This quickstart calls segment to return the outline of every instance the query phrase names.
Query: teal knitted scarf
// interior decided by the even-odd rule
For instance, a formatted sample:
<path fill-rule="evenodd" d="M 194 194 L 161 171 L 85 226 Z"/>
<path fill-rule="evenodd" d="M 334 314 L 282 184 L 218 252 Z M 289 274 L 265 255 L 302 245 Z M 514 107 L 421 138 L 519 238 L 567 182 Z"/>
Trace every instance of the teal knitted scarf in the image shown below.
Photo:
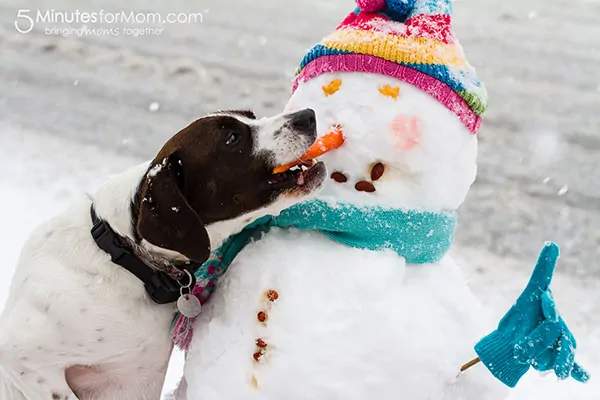
<path fill-rule="evenodd" d="M 267 231 L 270 227 L 293 228 L 320 232 L 338 242 L 351 247 L 370 250 L 390 249 L 405 258 L 408 263 L 421 264 L 439 261 L 449 249 L 453 241 L 457 217 L 455 212 L 431 212 L 395 209 L 387 209 L 380 207 L 360 207 L 348 204 L 330 203 L 318 200 L 299 204 L 285 210 L 279 216 L 266 216 L 249 225 L 241 232 L 227 239 L 196 272 L 197 282 L 193 292 L 202 303 L 206 302 L 214 289 L 216 281 L 226 270 L 236 256 L 248 243 L 252 237 Z M 178 314 L 172 327 L 174 342 L 183 349 L 187 349 L 192 335 L 192 320 Z"/>

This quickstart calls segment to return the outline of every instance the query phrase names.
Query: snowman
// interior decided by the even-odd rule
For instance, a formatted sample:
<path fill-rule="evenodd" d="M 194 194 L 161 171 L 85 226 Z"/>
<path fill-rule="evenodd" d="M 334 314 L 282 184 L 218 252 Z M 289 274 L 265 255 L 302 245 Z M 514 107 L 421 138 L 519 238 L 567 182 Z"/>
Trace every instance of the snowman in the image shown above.
<path fill-rule="evenodd" d="M 414 400 L 505 399 L 509 389 L 538 359 L 543 350 L 529 355 L 525 339 L 544 321 L 557 328 L 545 337 L 546 369 L 555 368 L 558 345 L 574 350 L 574 341 L 562 319 L 555 314 L 548 287 L 558 249 L 552 244 L 545 246 L 531 281 L 546 283 L 527 287 L 527 304 L 507 314 L 509 323 L 518 320 L 525 308 L 529 325 L 501 323 L 493 333 L 480 342 L 493 323 L 469 290 L 458 266 L 447 254 L 453 242 L 458 210 L 476 176 L 477 135 L 487 103 L 486 92 L 451 29 L 451 0 L 356 0 L 357 7 L 333 32 L 310 50 L 301 63 L 286 110 L 313 108 L 321 137 L 340 130 L 344 138 L 343 146 L 320 157 L 327 165 L 329 178 L 315 198 L 253 225 L 223 246 L 204 270 L 208 284 L 194 292 L 203 300 L 216 289 L 194 322 L 183 318 L 175 323 L 175 336 L 186 349 L 185 384 L 180 390 L 181 399 L 407 399 Z M 571 351 L 560 356 L 570 358 L 561 374 L 585 380 L 583 369 L 578 376 Z M 461 373 L 460 366 L 478 355 L 483 362 Z M 524 349 L 523 354 L 514 355 L 516 347 Z"/>

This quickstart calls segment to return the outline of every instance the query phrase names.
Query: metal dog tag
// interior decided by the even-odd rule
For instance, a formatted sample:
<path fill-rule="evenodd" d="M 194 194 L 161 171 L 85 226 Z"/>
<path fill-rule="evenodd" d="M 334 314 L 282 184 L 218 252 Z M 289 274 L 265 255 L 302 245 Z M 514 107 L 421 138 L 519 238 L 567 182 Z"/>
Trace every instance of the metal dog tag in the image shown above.
<path fill-rule="evenodd" d="M 182 294 L 177 301 L 177 308 L 181 314 L 188 318 L 192 318 L 196 317 L 200 314 L 202 306 L 199 300 L 196 296 L 189 294 Z"/>

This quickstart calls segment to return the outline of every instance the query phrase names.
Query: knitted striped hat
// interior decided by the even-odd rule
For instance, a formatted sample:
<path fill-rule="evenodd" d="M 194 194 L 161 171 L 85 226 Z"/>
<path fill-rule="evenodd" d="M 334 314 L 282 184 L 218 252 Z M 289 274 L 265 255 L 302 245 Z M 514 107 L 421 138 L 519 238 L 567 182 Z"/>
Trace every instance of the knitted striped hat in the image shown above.
<path fill-rule="evenodd" d="M 430 94 L 458 116 L 472 133 L 477 134 L 487 107 L 487 93 L 484 86 L 466 59 L 462 48 L 452 30 L 451 24 L 452 0 L 355 0 L 358 6 L 332 33 L 311 49 L 301 62 L 293 87 L 294 92 L 299 83 L 324 73 L 349 71 L 384 74 L 409 83 Z"/>

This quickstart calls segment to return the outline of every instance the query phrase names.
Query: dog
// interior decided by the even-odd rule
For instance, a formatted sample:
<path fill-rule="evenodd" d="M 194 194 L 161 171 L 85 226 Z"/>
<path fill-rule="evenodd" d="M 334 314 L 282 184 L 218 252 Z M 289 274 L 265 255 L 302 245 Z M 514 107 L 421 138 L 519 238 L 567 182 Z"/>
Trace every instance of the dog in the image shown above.
<path fill-rule="evenodd" d="M 259 119 L 250 111 L 224 111 L 210 114 L 195 121 L 168 140 L 152 161 L 143 163 L 109 179 L 93 197 L 80 201 L 36 229 L 24 246 L 13 278 L 7 303 L 0 319 L 0 400 L 159 400 L 172 345 L 169 328 L 176 311 L 175 301 L 191 286 L 195 270 L 222 241 L 256 219 L 268 214 L 275 215 L 314 192 L 324 181 L 325 168 L 321 162 L 281 174 L 273 174 L 274 167 L 294 161 L 316 140 L 316 119 L 313 110 L 305 110 Z"/>

